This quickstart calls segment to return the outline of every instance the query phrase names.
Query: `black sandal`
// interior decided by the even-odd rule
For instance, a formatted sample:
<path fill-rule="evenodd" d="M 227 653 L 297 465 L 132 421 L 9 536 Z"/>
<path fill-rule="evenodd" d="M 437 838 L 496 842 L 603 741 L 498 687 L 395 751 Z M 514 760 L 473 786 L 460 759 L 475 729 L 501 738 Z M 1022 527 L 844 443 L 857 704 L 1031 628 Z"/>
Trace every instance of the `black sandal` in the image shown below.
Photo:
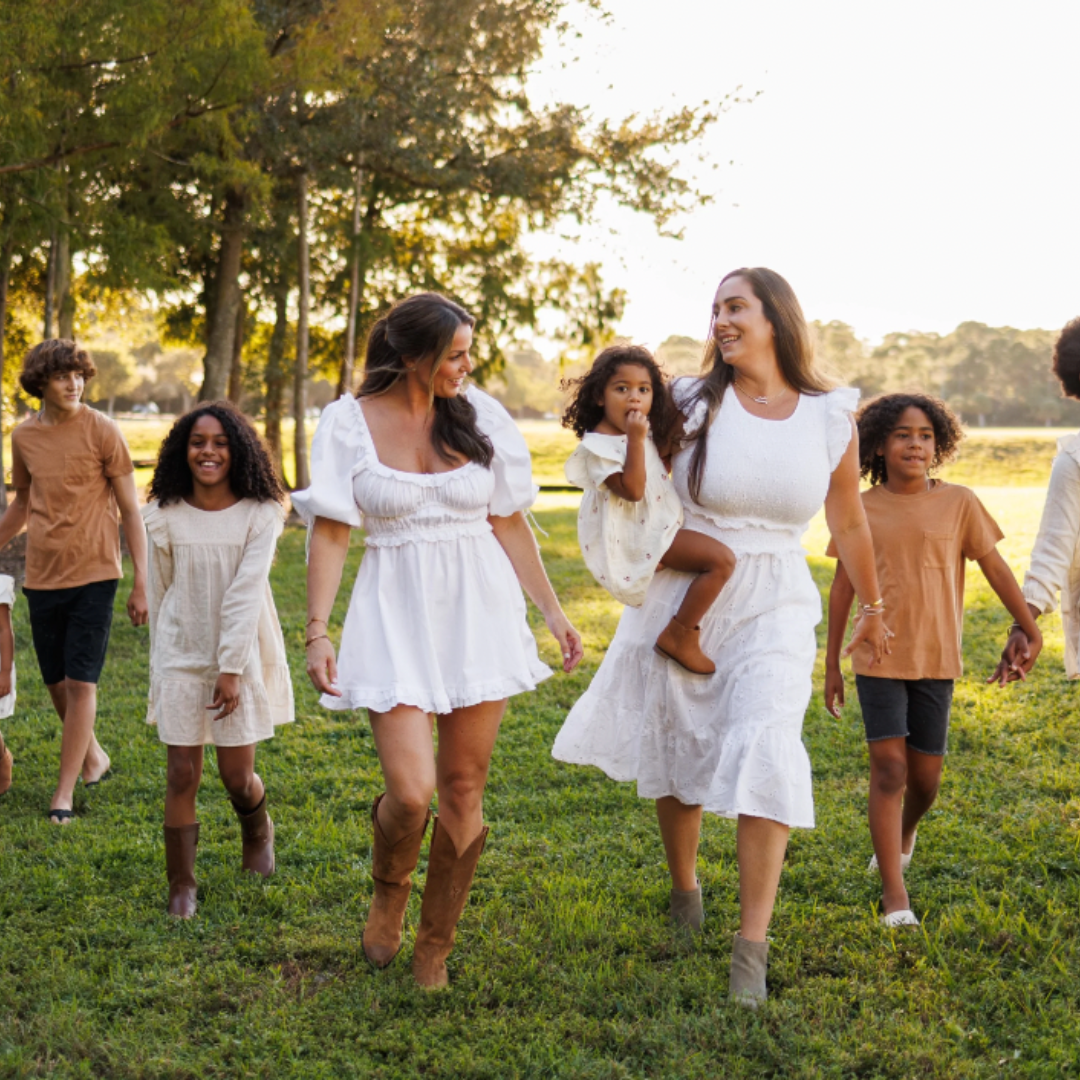
<path fill-rule="evenodd" d="M 47 817 L 53 825 L 62 825 L 64 822 L 75 818 L 75 812 L 72 810 L 58 808 L 47 811 Z"/>
<path fill-rule="evenodd" d="M 88 782 L 84 782 L 84 788 L 89 789 L 93 788 L 106 781 L 112 778 L 113 774 L 112 768 L 110 767 L 95 780 Z"/>

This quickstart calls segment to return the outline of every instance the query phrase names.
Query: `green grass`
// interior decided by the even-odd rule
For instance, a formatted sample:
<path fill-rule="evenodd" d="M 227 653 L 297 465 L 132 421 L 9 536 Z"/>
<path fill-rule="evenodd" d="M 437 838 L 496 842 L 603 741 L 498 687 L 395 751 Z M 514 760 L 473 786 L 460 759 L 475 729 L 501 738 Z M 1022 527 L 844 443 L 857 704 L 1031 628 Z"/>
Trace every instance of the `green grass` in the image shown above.
<path fill-rule="evenodd" d="M 278 830 L 278 873 L 266 883 L 240 875 L 238 829 L 211 764 L 201 793 L 200 914 L 186 925 L 166 920 L 161 824 L 166 754 L 145 724 L 146 632 L 118 620 L 102 684 L 99 736 L 114 759 L 116 778 L 76 797 L 77 824 L 61 831 L 43 817 L 55 777 L 60 732 L 36 676 L 22 600 L 16 606 L 20 703 L 3 730 L 16 756 L 16 785 L 0 802 L 0 1076 L 113 1077 L 919 1077 L 1074 1076 L 1080 1069 L 1080 759 L 1076 751 L 1076 688 L 1063 678 L 1058 620 L 1048 619 L 1048 648 L 1031 684 L 1000 693 L 984 686 L 1008 621 L 976 574 L 971 577 L 965 655 L 969 673 L 957 688 L 952 740 L 941 798 L 923 826 L 908 885 L 923 928 L 889 934 L 877 926 L 865 817 L 866 755 L 855 707 L 836 722 L 815 694 L 804 729 L 815 774 L 818 828 L 793 834 L 772 932 L 771 1002 L 757 1014 L 727 1004 L 730 939 L 738 922 L 733 824 L 707 818 L 699 867 L 709 918 L 697 947 L 666 927 L 666 870 L 651 805 L 593 770 L 556 764 L 548 751 L 567 709 L 586 686 L 614 629 L 619 609 L 592 582 L 579 561 L 571 503 L 540 511 L 545 561 L 588 646 L 584 668 L 513 701 L 495 752 L 485 810 L 492 831 L 451 962 L 452 990 L 431 997 L 412 988 L 406 952 L 381 974 L 364 963 L 359 934 L 371 891 L 369 805 L 381 785 L 366 720 L 323 712 L 303 677 L 303 534 L 287 530 L 272 579 L 294 668 L 299 720 L 257 753 Z M 1026 557 L 1042 497 L 1038 490 L 997 488 L 980 492 L 1011 538 L 1002 549 L 1015 566 Z M 813 558 L 814 577 L 824 589 L 832 564 Z M 419 888 L 409 903 L 409 939 L 419 914 Z M 822 550 L 819 521 L 807 539 L 810 551 Z M 542 655 L 553 663 L 556 651 L 541 634 Z"/>

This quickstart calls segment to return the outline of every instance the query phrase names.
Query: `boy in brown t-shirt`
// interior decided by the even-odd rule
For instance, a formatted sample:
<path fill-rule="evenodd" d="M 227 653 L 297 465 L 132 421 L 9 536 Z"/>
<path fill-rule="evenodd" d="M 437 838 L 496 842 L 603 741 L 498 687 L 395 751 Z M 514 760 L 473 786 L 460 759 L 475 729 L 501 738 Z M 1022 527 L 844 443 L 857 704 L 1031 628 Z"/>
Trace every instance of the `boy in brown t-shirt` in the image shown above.
<path fill-rule="evenodd" d="M 870 757 L 869 823 L 875 854 L 870 867 L 880 871 L 883 886 L 882 921 L 885 926 L 918 925 L 903 882 L 903 870 L 911 860 L 918 823 L 934 802 L 940 783 L 954 682 L 962 673 L 961 649 L 965 559 L 977 561 L 991 587 L 1030 638 L 1036 655 L 1042 641 L 1014 576 L 996 548 L 1003 533 L 970 489 L 929 478 L 928 471 L 951 457 L 962 435 L 958 420 L 942 401 L 920 394 L 888 394 L 867 403 L 857 415 L 862 476 L 873 485 L 862 496 L 874 544 L 876 566 L 884 604 L 879 610 L 892 632 L 890 652 L 877 664 L 861 649 L 852 658 Z M 838 563 L 830 594 L 825 690 L 826 705 L 836 717 L 845 698 L 839 661 L 846 623 L 855 594 L 842 563 Z M 826 554 L 837 557 L 832 543 Z"/>
<path fill-rule="evenodd" d="M 116 423 L 81 403 L 83 388 L 96 370 L 87 352 L 70 340 L 52 339 L 35 346 L 25 357 L 20 378 L 24 390 L 41 400 L 42 408 L 12 432 L 12 473 L 16 496 L 0 520 L 0 549 L 27 526 L 25 593 L 29 604 L 32 635 L 41 673 L 63 725 L 59 782 L 47 813 L 53 824 L 66 824 L 72 819 L 74 788 L 80 775 L 88 787 L 100 781 L 109 770 L 109 759 L 95 739 L 96 686 L 103 664 L 111 626 L 113 602 L 122 570 L 117 517 L 123 522 L 134 566 L 134 584 L 126 605 L 133 626 L 147 623 L 146 544 L 130 455 Z"/>

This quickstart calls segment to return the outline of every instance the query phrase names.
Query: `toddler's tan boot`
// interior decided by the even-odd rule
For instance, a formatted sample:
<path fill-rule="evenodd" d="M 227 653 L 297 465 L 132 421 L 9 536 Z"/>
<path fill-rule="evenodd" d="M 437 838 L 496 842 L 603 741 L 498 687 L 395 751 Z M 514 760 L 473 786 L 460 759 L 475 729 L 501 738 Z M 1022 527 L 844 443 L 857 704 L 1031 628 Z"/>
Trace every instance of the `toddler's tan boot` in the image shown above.
<path fill-rule="evenodd" d="M 700 625 L 690 628 L 686 627 L 673 617 L 659 636 L 654 647 L 656 652 L 677 663 L 686 670 L 698 675 L 710 675 L 715 673 L 715 665 L 701 649 L 699 640 L 700 636 Z"/>

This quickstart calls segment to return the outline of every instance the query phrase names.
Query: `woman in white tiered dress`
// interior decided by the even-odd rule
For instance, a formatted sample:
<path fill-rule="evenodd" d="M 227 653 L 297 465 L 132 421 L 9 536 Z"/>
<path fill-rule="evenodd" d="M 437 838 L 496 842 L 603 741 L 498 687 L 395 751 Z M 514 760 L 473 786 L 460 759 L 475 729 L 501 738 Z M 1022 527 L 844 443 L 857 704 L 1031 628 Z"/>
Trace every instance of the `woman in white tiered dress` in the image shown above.
<path fill-rule="evenodd" d="M 435 988 L 448 984 L 445 964 L 486 837 L 481 798 L 498 729 L 509 697 L 532 689 L 551 672 L 540 660 L 527 620 L 522 587 L 541 611 L 562 652 L 564 671 L 581 661 L 581 638 L 567 620 L 550 585 L 525 515 L 535 497 L 528 447 L 505 409 L 480 390 L 465 387 L 474 320 L 461 307 L 436 294 L 421 294 L 402 301 L 372 328 L 360 394 L 344 397 L 324 411 L 312 448 L 312 487 L 293 496 L 294 507 L 312 526 L 308 579 L 308 672 L 328 709 L 368 710 L 387 789 L 372 806 L 374 894 L 363 937 L 365 953 L 378 968 L 388 965 L 400 947 L 405 909 L 434 790 L 439 796 L 412 970 L 419 985 Z M 366 529 L 366 548 L 335 657 L 325 624 L 340 583 L 351 527 Z M 432 714 L 438 721 L 438 755 L 434 752 Z"/>
<path fill-rule="evenodd" d="M 686 511 L 685 525 L 727 543 L 737 557 L 735 573 L 702 623 L 700 647 L 716 663 L 717 675 L 704 680 L 654 654 L 653 644 L 682 599 L 691 576 L 660 569 L 641 608 L 627 608 L 598 673 L 559 733 L 552 753 L 560 760 L 598 766 L 616 780 L 636 780 L 640 796 L 655 800 L 672 879 L 671 914 L 674 921 L 698 929 L 704 916 L 695 869 L 702 810 L 738 819 L 741 923 L 732 954 L 732 995 L 751 1004 L 765 998 L 766 933 L 790 828 L 814 826 L 810 765 L 801 737 L 816 652 L 814 628 L 821 618 L 820 599 L 799 540 L 822 503 L 845 562 L 856 566 L 856 589 L 865 606 L 852 643 L 866 642 L 879 653 L 886 645 L 870 538 L 859 497 L 857 440 L 851 416 L 858 392 L 829 389 L 813 369 L 807 329 L 797 300 L 785 280 L 771 271 L 756 268 L 727 275 L 716 293 L 705 377 L 677 381 L 674 394 L 685 418 L 683 449 L 673 457 L 673 479 Z"/>

